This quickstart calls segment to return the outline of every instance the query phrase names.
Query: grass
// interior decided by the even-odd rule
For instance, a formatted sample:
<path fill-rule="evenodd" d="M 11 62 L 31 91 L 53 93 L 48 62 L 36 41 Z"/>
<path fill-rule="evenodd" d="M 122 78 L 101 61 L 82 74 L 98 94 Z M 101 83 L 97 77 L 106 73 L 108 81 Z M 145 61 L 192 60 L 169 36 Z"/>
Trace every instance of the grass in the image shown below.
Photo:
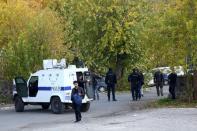
<path fill-rule="evenodd" d="M 151 103 L 150 106 L 151 107 L 161 108 L 161 107 L 176 108 L 197 108 L 197 101 L 193 101 L 189 103 L 189 102 L 178 100 L 174 100 L 167 98 L 163 98 L 165 99 L 161 99 Z"/>
<path fill-rule="evenodd" d="M 2 96 L 0 96 L 0 105 L 3 104 L 8 104 L 12 103 L 12 102 L 11 98 L 6 97 Z"/>

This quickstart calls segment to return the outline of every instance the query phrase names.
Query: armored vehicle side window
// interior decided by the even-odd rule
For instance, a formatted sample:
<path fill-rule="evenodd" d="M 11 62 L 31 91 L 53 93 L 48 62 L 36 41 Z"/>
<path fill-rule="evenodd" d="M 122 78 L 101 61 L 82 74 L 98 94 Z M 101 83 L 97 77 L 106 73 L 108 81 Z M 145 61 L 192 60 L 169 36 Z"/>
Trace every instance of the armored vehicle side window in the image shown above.
<path fill-rule="evenodd" d="M 24 78 L 22 77 L 16 77 L 15 80 L 16 89 L 17 93 L 20 97 L 27 97 L 28 95 L 27 83 L 26 82 Z"/>
<path fill-rule="evenodd" d="M 36 97 L 38 90 L 38 77 L 36 76 L 32 76 L 29 81 L 29 86 L 28 84 L 29 92 L 29 96 L 32 97 Z"/>
<path fill-rule="evenodd" d="M 24 82 L 24 80 L 22 79 L 16 79 L 16 83 L 21 84 L 25 83 Z"/>

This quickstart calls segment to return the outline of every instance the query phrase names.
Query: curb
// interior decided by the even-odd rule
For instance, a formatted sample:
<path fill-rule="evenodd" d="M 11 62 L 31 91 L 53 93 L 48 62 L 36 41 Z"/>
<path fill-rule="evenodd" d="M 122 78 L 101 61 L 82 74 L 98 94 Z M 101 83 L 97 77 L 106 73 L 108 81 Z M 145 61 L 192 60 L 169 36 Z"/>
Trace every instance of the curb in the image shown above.
<path fill-rule="evenodd" d="M 5 104 L 0 104 L 0 110 L 7 110 L 14 109 L 14 104 L 7 104 L 3 105 Z"/>

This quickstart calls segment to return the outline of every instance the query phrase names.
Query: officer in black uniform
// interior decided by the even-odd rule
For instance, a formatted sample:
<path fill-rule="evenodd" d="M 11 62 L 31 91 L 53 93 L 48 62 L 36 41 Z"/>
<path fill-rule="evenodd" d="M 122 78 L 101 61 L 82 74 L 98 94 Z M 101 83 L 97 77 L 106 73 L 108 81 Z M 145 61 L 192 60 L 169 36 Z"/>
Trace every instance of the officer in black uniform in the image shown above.
<path fill-rule="evenodd" d="M 140 76 L 137 70 L 137 68 L 135 68 L 134 70 L 133 68 L 133 72 L 128 76 L 128 82 L 132 83 L 131 84 L 131 90 L 133 101 L 137 100 L 139 98 L 140 99 L 141 98 L 140 93 Z"/>
<path fill-rule="evenodd" d="M 94 96 L 95 97 L 93 97 L 95 101 L 97 96 L 97 100 L 99 100 L 99 96 L 97 84 L 98 84 L 97 79 L 100 79 L 100 77 L 99 77 L 94 73 L 92 73 L 92 83 Z"/>
<path fill-rule="evenodd" d="M 117 101 L 115 97 L 115 85 L 117 82 L 116 76 L 114 72 L 113 74 L 112 68 L 109 68 L 108 72 L 106 74 L 105 82 L 107 85 L 107 91 L 108 101 L 110 101 L 110 93 L 112 90 L 113 101 Z"/>
<path fill-rule="evenodd" d="M 177 78 L 177 74 L 173 71 L 168 77 L 169 89 L 169 91 L 172 97 L 172 99 L 175 99 L 175 90 Z"/>

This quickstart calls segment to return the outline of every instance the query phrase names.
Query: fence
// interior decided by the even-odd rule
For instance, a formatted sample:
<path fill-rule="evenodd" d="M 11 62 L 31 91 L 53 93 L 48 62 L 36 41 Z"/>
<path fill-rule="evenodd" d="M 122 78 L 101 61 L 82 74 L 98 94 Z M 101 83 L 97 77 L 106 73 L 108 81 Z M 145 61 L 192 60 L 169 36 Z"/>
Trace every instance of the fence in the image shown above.
<path fill-rule="evenodd" d="M 190 78 L 187 77 L 189 76 L 179 76 L 177 79 L 176 95 L 176 96 L 178 99 L 187 100 L 197 100 L 197 72 L 194 72 L 193 76 L 192 74 Z"/>
<path fill-rule="evenodd" d="M 1 80 L 0 81 L 0 103 L 7 103 L 12 101 L 12 83 L 7 81 Z"/>

